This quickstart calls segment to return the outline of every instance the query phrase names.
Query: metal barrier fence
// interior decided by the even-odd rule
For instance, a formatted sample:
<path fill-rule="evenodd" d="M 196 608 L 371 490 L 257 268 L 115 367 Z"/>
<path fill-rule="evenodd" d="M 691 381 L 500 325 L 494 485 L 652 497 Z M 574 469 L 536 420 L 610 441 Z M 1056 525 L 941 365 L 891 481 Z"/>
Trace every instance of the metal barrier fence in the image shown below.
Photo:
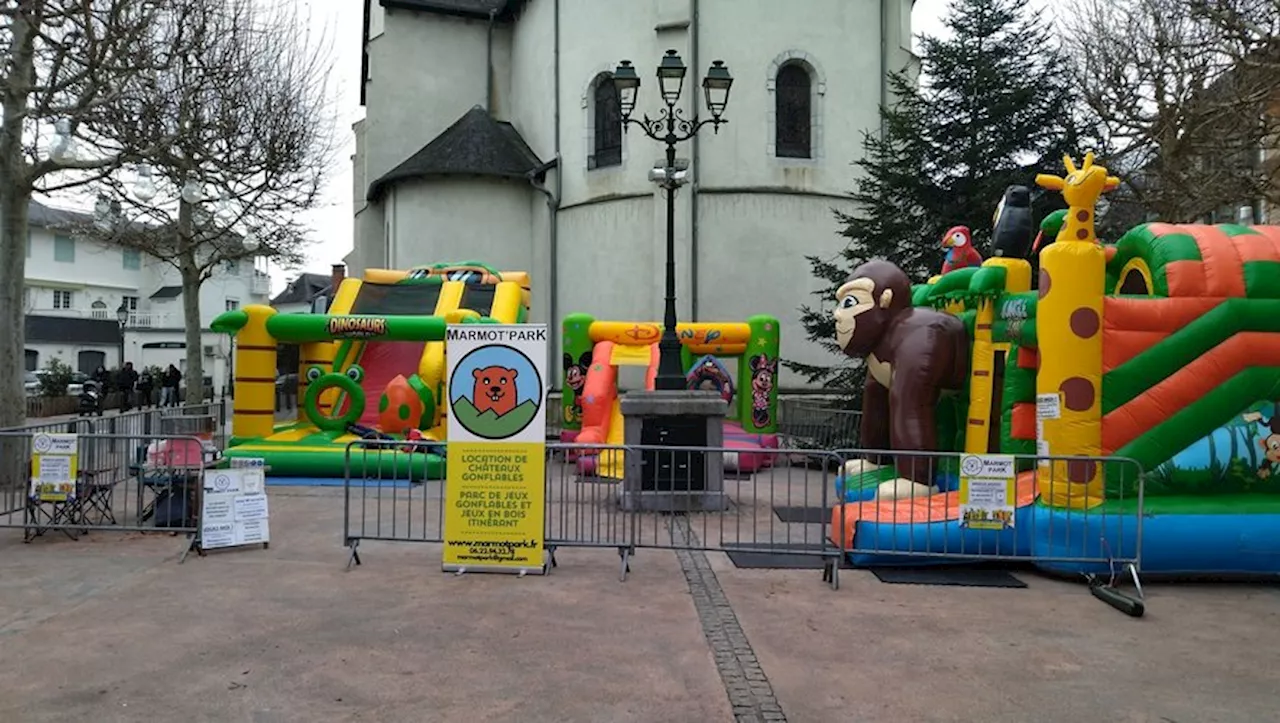
<path fill-rule="evenodd" d="M 845 462 L 845 472 L 861 474 L 858 488 L 842 482 L 832 539 L 857 564 L 951 560 L 958 562 L 995 561 L 1033 563 L 1041 569 L 1064 574 L 1084 574 L 1096 596 L 1131 614 L 1141 614 L 1142 587 L 1140 580 L 1145 479 L 1140 463 L 1120 457 L 1004 455 L 1016 473 L 1011 484 L 1000 483 L 1001 475 L 979 469 L 963 469 L 966 458 L 984 456 L 915 452 L 904 455 L 885 450 L 845 449 L 836 452 Z M 938 477 L 953 480 L 944 493 L 911 498 L 915 486 L 908 478 L 933 479 Z M 1133 582 L 1138 598 L 1126 598 L 1115 589 L 1125 576 Z M 866 460 L 896 463 L 896 475 L 884 474 Z M 961 499 L 959 479 L 969 477 L 969 500 Z M 1092 479 L 1101 472 L 1096 489 L 1075 481 Z M 1099 574 L 1100 568 L 1108 570 L 1105 582 Z"/>
<path fill-rule="evenodd" d="M 1139 594 L 1144 482 L 1142 469 L 1134 460 L 1104 457 L 1003 455 L 1003 470 L 960 470 L 966 454 L 915 452 L 896 459 L 909 467 L 897 478 L 859 460 L 894 458 L 893 452 L 852 449 L 822 452 L 809 449 L 748 450 L 728 448 L 551 444 L 547 448 L 545 491 L 545 543 L 552 566 L 558 547 L 616 548 L 626 577 L 630 556 L 642 548 L 817 557 L 823 560 L 824 579 L 837 587 L 841 559 L 846 557 L 856 565 L 994 561 L 1033 563 L 1050 571 L 1085 574 L 1101 598 L 1113 591 L 1121 572 L 1130 576 Z M 343 541 L 351 551 L 348 566 L 359 563 L 360 540 L 442 542 L 444 530 L 444 481 L 424 479 L 407 457 L 437 447 L 427 443 L 355 442 L 349 445 Z M 1088 479 L 1097 468 L 1104 471 L 1105 499 L 1072 479 Z M 909 480 L 919 470 L 921 479 L 950 480 L 920 496 Z M 726 457 L 737 456 L 736 466 L 756 470 L 747 474 L 724 472 Z M 968 477 L 969 500 L 961 499 L 960 476 Z M 1105 583 L 1098 580 L 1100 569 L 1111 573 Z M 805 465 L 789 464 L 801 457 Z"/>
<path fill-rule="evenodd" d="M 0 480 L 0 528 L 21 528 L 26 542 L 54 531 L 74 538 L 91 531 L 162 532 L 187 535 L 183 557 L 198 546 L 203 471 L 213 464 L 213 451 L 207 441 L 194 436 L 169 434 L 76 434 L 74 447 L 61 447 L 59 436 L 68 432 L 0 432 L 0 454 L 5 462 Z"/>
<path fill-rule="evenodd" d="M 826 559 L 830 582 L 836 586 L 839 550 L 823 533 L 831 521 L 834 483 L 840 460 L 834 453 L 822 453 L 826 461 L 817 469 L 784 465 L 792 454 L 814 455 L 812 450 L 762 450 L 758 453 L 732 448 L 585 445 L 556 443 L 547 445 L 545 472 L 545 546 L 554 567 L 556 550 L 565 547 L 616 548 L 624 579 L 635 551 L 642 548 L 720 551 L 736 553 L 807 555 Z M 347 566 L 360 563 L 358 548 L 361 541 L 442 542 L 444 530 L 444 481 L 424 479 L 421 470 L 408 460 L 412 455 L 439 449 L 434 444 L 372 441 L 348 444 L 344 496 L 344 545 L 351 549 Z M 778 461 L 751 474 L 724 472 L 725 456 L 758 455 L 752 462 Z M 601 466 L 624 470 L 631 483 L 601 474 Z M 660 478 L 641 483 L 646 469 L 661 470 Z"/>
<path fill-rule="evenodd" d="M 225 446 L 227 411 L 227 400 L 221 399 L 205 403 L 180 405 L 172 407 L 154 407 L 101 416 L 80 416 L 44 421 L 38 421 L 18 427 L 5 428 L 0 431 L 31 434 L 39 432 L 77 434 L 87 436 L 104 434 L 142 436 L 154 434 L 160 431 L 163 425 L 161 420 L 175 416 L 192 417 L 208 417 L 214 420 L 214 437 L 220 448 Z"/>
<path fill-rule="evenodd" d="M 850 408 L 838 399 L 783 398 L 779 397 L 779 434 L 784 444 L 797 448 L 827 450 L 856 445 L 859 439 L 861 412 Z"/>

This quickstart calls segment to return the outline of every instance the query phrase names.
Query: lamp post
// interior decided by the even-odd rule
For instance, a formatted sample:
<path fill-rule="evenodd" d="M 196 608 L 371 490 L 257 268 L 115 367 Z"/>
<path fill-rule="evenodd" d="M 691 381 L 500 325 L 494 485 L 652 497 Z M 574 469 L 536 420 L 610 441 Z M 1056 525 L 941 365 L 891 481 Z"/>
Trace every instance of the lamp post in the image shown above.
<path fill-rule="evenodd" d="M 728 122 L 722 118 L 733 80 L 727 67 L 719 59 L 713 62 L 702 82 L 706 105 L 711 117 L 700 121 L 696 113 L 690 118 L 685 118 L 682 109 L 675 108 L 681 94 L 687 69 L 675 50 L 668 50 L 657 68 L 659 88 L 664 106 L 655 119 L 646 114 L 639 120 L 632 118 L 641 79 L 629 60 L 622 60 L 613 74 L 624 134 L 631 125 L 638 126 L 646 136 L 665 145 L 665 164 L 652 170 L 648 177 L 666 191 L 666 270 L 663 333 L 659 342 L 659 363 L 654 386 L 659 390 L 680 390 L 686 386 L 681 360 L 681 346 L 676 330 L 677 320 L 675 299 L 675 192 L 688 181 L 688 163 L 677 163 L 676 144 L 693 138 L 702 127 L 710 124 L 716 134 L 720 125 Z"/>
<path fill-rule="evenodd" d="M 130 315 L 130 310 L 123 299 L 116 311 L 116 316 L 119 327 L 119 351 L 118 368 L 123 370 L 125 361 L 125 331 Z"/>

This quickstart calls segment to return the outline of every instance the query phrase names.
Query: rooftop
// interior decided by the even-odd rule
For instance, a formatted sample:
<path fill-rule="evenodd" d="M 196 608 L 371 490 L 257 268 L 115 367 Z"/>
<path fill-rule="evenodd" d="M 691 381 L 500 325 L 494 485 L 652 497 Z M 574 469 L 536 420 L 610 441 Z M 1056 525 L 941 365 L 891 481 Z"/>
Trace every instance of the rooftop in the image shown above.
<path fill-rule="evenodd" d="M 524 179 L 545 166 L 510 123 L 496 120 L 483 108 L 477 105 L 412 156 L 390 171 L 370 184 L 367 196 L 370 201 L 378 201 L 389 186 L 400 181 L 434 176 L 475 175 L 505 178 Z"/>

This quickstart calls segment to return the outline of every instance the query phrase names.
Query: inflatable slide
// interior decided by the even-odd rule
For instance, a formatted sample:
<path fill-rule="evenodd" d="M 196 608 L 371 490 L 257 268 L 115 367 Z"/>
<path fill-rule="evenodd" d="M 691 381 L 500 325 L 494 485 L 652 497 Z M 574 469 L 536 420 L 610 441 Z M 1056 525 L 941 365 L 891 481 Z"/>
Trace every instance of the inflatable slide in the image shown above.
<path fill-rule="evenodd" d="M 749 473 L 772 464 L 777 446 L 777 381 L 779 338 L 777 319 L 756 315 L 745 322 L 677 324 L 677 332 L 682 345 L 682 363 L 688 388 L 715 391 L 725 399 L 728 411 L 724 429 L 725 447 L 734 451 L 724 454 L 727 470 Z M 564 394 L 563 399 L 564 429 L 561 438 L 565 442 L 622 444 L 624 438 L 617 386 L 617 366 L 646 365 L 646 388 L 652 389 L 658 360 L 657 344 L 662 334 L 661 324 L 596 320 L 587 314 L 572 314 L 563 321 Z M 578 458 L 579 472 L 609 479 L 622 479 L 622 469 L 610 459 L 598 464 L 594 454 Z M 737 359 L 737 379 L 730 374 L 724 362 Z"/>
<path fill-rule="evenodd" d="M 401 438 L 413 432 L 429 440 L 445 442 L 445 404 L 440 403 L 445 373 L 445 327 L 451 323 L 521 323 L 527 318 L 529 298 L 528 275 L 523 272 L 498 272 L 476 261 L 428 266 L 407 271 L 369 270 L 362 279 L 348 278 L 341 283 L 327 314 L 279 314 L 269 307 L 256 306 L 225 313 L 215 320 L 214 329 L 236 335 L 237 394 L 228 457 L 262 457 L 275 477 L 339 477 L 344 474 L 347 444 L 367 438 Z M 295 421 L 274 424 L 276 344 L 300 343 L 299 410 Z M 442 454 L 414 455 L 362 455 L 359 464 L 399 464 L 419 479 L 443 476 Z"/>

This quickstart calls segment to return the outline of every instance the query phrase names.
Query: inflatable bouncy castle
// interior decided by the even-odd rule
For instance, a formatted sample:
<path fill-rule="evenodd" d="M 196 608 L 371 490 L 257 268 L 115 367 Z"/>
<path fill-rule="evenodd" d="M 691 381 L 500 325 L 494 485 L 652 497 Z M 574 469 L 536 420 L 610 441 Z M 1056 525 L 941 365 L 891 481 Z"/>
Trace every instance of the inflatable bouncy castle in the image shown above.
<path fill-rule="evenodd" d="M 1094 203 L 1116 181 L 1088 155 L 1078 169 L 1068 157 L 1066 177 L 1037 176 L 1040 186 L 1062 192 L 1068 206 L 1054 241 L 1040 249 L 1038 279 L 1025 259 L 1000 255 L 911 287 L 905 304 L 889 293 L 894 266 L 877 261 L 855 272 L 836 301 L 837 334 L 881 313 L 896 342 L 877 347 L 841 337 L 841 347 L 868 361 L 868 399 L 912 420 L 881 436 L 873 419 L 864 429 L 861 447 L 889 453 L 848 463 L 839 490 L 847 504 L 833 510 L 830 538 L 842 542 L 855 564 L 902 564 L 904 551 L 932 550 L 1025 557 L 1054 572 L 1107 573 L 1107 558 L 1140 559 L 1143 574 L 1274 574 L 1280 571 L 1280 307 L 1280 226 L 1142 224 L 1109 245 L 1094 238 Z M 956 453 L 1019 455 L 1009 524 L 988 526 L 965 524 Z M 919 466 L 909 451 L 952 452 Z M 896 378 L 911 374 L 926 388 L 911 393 Z"/>
<path fill-rule="evenodd" d="M 772 463 L 777 446 L 777 379 L 779 359 L 779 322 L 771 316 L 753 316 L 742 323 L 683 323 L 676 326 L 682 346 L 682 363 L 688 388 L 716 391 L 724 398 L 730 411 L 724 423 L 724 446 L 735 451 L 724 454 L 726 469 L 750 473 Z M 653 389 L 658 363 L 658 343 L 662 334 L 662 325 L 652 322 L 599 321 L 587 314 L 568 315 L 563 322 L 563 358 L 564 384 L 562 441 L 617 446 L 624 442 L 618 385 L 619 367 L 636 366 L 645 368 L 645 388 Z M 577 459 L 579 473 L 608 479 L 623 479 L 622 455 L 606 452 L 601 455 L 583 455 Z M 736 378 L 725 365 L 736 361 Z"/>
<path fill-rule="evenodd" d="M 444 477 L 444 444 L 447 425 L 445 341 L 448 323 L 524 323 L 531 299 L 527 272 L 500 272 L 476 260 L 397 270 L 369 269 L 362 279 L 349 277 L 341 282 L 327 313 L 280 313 L 268 306 L 254 305 L 222 314 L 213 321 L 212 329 L 235 336 L 236 391 L 232 425 L 234 431 L 225 456 L 263 459 L 273 477 L 342 477 L 345 473 L 404 475 L 416 480 Z M 298 418 L 278 423 L 275 419 L 275 386 L 278 344 L 300 345 Z M 349 469 L 346 450 L 351 442 L 394 439 L 425 440 L 443 443 L 424 454 L 351 455 Z"/>

